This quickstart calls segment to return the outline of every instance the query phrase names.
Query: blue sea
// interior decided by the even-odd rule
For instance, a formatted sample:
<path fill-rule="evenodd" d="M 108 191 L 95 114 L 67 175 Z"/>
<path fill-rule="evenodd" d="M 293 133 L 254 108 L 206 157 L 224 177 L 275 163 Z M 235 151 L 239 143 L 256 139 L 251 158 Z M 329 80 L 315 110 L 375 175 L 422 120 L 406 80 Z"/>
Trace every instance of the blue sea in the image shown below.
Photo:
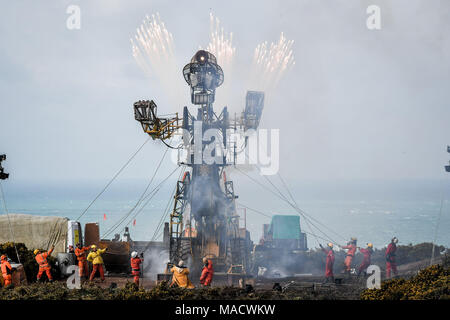
<path fill-rule="evenodd" d="M 315 247 L 320 243 L 331 241 L 342 244 L 351 237 L 357 237 L 361 245 L 371 241 L 377 247 L 384 247 L 393 236 L 397 236 L 401 244 L 432 242 L 437 230 L 436 243 L 450 247 L 450 180 L 370 181 L 325 181 L 303 182 L 286 180 L 289 190 L 302 212 L 300 216 L 301 227 L 307 234 L 309 247 Z M 9 212 L 66 217 L 76 220 L 104 187 L 107 181 L 32 182 L 8 180 L 2 183 L 4 189 Z M 253 241 L 258 242 L 262 234 L 262 225 L 270 222 L 270 214 L 299 214 L 295 209 L 275 195 L 244 177 L 235 178 L 235 187 L 242 226 L 245 223 Z M 134 207 L 147 184 L 146 180 L 118 180 L 111 185 L 79 220 L 83 225 L 87 222 L 99 222 L 102 237 Z M 175 177 L 164 185 L 135 218 L 131 215 L 105 238 L 112 238 L 115 233 L 122 233 L 125 225 L 129 223 L 132 239 L 139 240 L 162 239 L 162 229 L 156 230 L 160 221 L 168 221 L 168 217 L 162 218 L 172 207 L 171 201 L 176 179 Z M 272 181 L 287 198 L 288 193 L 279 180 L 272 176 Z M 253 209 L 243 210 L 241 204 Z M 264 183 L 264 179 L 259 176 L 259 182 Z M 441 211 L 441 217 L 438 225 L 438 218 Z"/>

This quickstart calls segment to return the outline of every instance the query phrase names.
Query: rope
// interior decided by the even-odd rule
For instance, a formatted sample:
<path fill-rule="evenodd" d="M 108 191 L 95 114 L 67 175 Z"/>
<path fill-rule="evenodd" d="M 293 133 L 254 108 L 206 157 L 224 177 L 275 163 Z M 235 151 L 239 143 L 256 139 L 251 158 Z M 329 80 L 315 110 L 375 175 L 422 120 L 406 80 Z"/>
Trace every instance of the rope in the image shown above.
<path fill-rule="evenodd" d="M 159 188 L 152 194 L 150 192 L 150 194 L 145 197 L 149 197 L 151 195 L 151 196 L 131 218 L 127 224 L 127 226 L 139 215 L 148 204 L 150 201 L 156 194 L 161 188 L 162 184 L 166 182 L 176 171 L 179 168 L 175 168 L 159 185 L 156 186 L 154 190 L 157 188 Z"/>
<path fill-rule="evenodd" d="M 142 201 L 147 192 L 155 177 L 169 149 L 166 149 L 157 166 L 149 182 L 141 195 L 136 203 L 125 216 L 120 219 L 108 230 L 107 231 L 102 237 L 103 238 L 109 235 L 112 231 L 116 230 L 119 225 L 131 214 Z"/>
<path fill-rule="evenodd" d="M 312 234 L 318 243 L 319 243 L 318 238 L 311 227 L 311 226 L 307 218 L 303 215 L 302 216 L 305 220 L 306 223 Z M 287 189 L 289 196 L 290 194 L 291 199 L 294 203 L 298 211 L 301 214 L 302 211 L 299 209 L 298 205 L 287 187 L 287 185 L 285 185 L 286 190 Z M 281 196 L 287 200 L 287 199 L 276 186 L 272 183 L 268 177 L 264 176 L 269 183 L 276 189 Z M 279 176 L 280 178 L 282 177 L 280 176 Z"/>
<path fill-rule="evenodd" d="M 434 261 L 435 245 L 437 238 L 438 231 L 441 218 L 444 201 L 444 196 L 442 188 L 441 189 L 441 200 L 438 218 L 436 225 L 433 242 L 432 249 L 431 257 L 430 261 L 430 265 L 432 265 Z"/>
<path fill-rule="evenodd" d="M 88 206 L 75 221 L 79 221 L 82 216 L 86 213 L 93 204 L 106 190 L 109 186 L 117 177 L 128 165 L 134 158 L 144 146 L 150 139 L 150 135 L 147 139 L 137 150 L 128 160 L 113 177 L 102 190 L 91 202 Z"/>
<path fill-rule="evenodd" d="M 327 226 L 316 219 L 299 208 L 299 207 L 293 196 L 284 180 L 279 173 L 277 175 L 286 189 L 292 200 L 297 207 L 297 209 L 301 211 L 312 220 L 330 231 L 339 237 L 344 240 L 346 240 L 346 238 L 341 235 Z"/>
<path fill-rule="evenodd" d="M 253 208 L 251 208 L 245 205 L 240 202 L 237 202 L 238 205 L 256 213 L 257 213 L 263 216 L 268 218 L 272 218 L 273 216 L 273 215 L 262 212 Z M 303 232 L 314 236 L 317 238 L 319 238 L 325 241 L 328 241 L 328 239 L 318 236 L 313 233 L 303 230 Z"/>
<path fill-rule="evenodd" d="M 8 210 L 7 207 L 4 193 L 3 188 L 1 181 L 0 182 L 0 188 L 4 210 L 7 215 L 8 220 L 9 228 L 13 242 L 13 243 L 18 261 L 19 265 L 21 263 L 20 260 L 20 259 L 16 245 L 14 234 L 12 228 Z"/>
<path fill-rule="evenodd" d="M 328 235 L 318 227 L 310 221 L 309 222 L 306 220 L 310 219 L 305 215 L 304 211 L 301 210 L 289 201 L 279 190 L 279 189 L 270 182 L 278 191 L 280 194 L 277 193 L 263 185 L 258 181 L 253 178 L 238 168 L 236 167 L 237 170 L 246 176 L 251 180 L 265 189 L 279 198 L 287 203 L 303 217 L 307 223 L 311 231 L 312 231 L 312 229 L 309 224 L 313 226 L 320 232 L 329 240 L 331 240 L 331 242 L 338 243 L 335 241 Z"/>
<path fill-rule="evenodd" d="M 154 241 L 162 226 L 165 219 L 170 211 L 170 205 L 175 196 L 176 190 L 177 190 L 177 186 L 175 186 L 174 190 L 171 195 L 162 216 L 161 217 L 156 229 L 152 237 L 151 241 Z M 180 174 L 178 180 L 182 177 L 180 176 L 182 175 L 185 168 L 184 164 L 181 168 Z"/>

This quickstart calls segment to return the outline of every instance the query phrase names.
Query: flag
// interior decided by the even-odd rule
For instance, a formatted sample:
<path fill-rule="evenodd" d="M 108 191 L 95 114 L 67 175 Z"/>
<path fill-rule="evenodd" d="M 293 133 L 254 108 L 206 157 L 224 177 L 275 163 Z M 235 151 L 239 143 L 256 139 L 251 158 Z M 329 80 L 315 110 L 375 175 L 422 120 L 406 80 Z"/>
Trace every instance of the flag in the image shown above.
<path fill-rule="evenodd" d="M 106 214 L 104 212 L 103 219 L 104 220 L 106 220 Z"/>
<path fill-rule="evenodd" d="M 134 219 L 133 222 L 133 226 L 137 225 L 136 224 L 136 219 Z"/>

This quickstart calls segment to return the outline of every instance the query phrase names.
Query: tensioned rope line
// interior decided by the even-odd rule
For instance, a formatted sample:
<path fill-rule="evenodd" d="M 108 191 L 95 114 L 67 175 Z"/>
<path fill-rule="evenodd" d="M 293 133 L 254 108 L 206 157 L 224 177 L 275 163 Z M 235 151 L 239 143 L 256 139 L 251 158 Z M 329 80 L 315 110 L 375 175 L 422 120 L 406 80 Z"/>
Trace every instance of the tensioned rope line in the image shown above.
<path fill-rule="evenodd" d="M 112 232 L 117 229 L 118 225 L 119 227 L 127 217 L 132 214 L 132 213 L 142 201 L 153 181 L 169 149 L 166 149 L 161 158 L 149 182 L 141 195 L 135 205 L 131 208 L 129 212 L 115 223 L 103 236 L 103 238 L 107 236 Z"/>
<path fill-rule="evenodd" d="M 174 199 L 175 194 L 177 189 L 177 186 L 175 186 L 174 190 L 171 195 L 165 209 L 164 210 L 156 229 L 152 237 L 151 241 L 154 241 L 159 233 L 163 224 L 164 221 L 170 211 L 170 205 Z M 183 173 L 185 166 L 182 166 L 178 180 L 182 177 L 181 176 Z"/>
<path fill-rule="evenodd" d="M 162 184 L 166 182 L 177 170 L 179 168 L 176 168 L 155 188 L 158 188 L 151 196 L 139 209 L 131 218 L 127 224 L 127 226 L 137 217 L 148 204 L 150 201 L 156 194 L 161 188 Z"/>
<path fill-rule="evenodd" d="M 430 261 L 430 265 L 432 265 L 434 261 L 435 245 L 436 244 L 438 231 L 441 218 L 444 201 L 444 197 L 443 186 L 441 189 L 441 200 L 439 212 L 435 230 L 434 235 L 432 249 L 431 257 Z"/>
<path fill-rule="evenodd" d="M 128 160 L 113 177 L 102 190 L 91 202 L 88 206 L 81 214 L 76 220 L 77 221 L 86 213 L 93 204 L 106 190 L 109 186 L 117 177 L 128 165 L 140 151 L 144 146 L 150 139 L 150 135 L 147 139 Z"/>
<path fill-rule="evenodd" d="M 9 227 L 9 228 L 13 242 L 19 265 L 21 263 L 20 260 L 20 259 L 16 245 L 14 234 L 12 228 L 8 210 L 7 207 L 4 193 L 3 188 L 1 181 L 0 182 L 0 188 L 4 210 L 7 216 Z"/>
<path fill-rule="evenodd" d="M 344 240 L 346 240 L 346 238 L 341 235 L 327 226 L 316 219 L 310 215 L 305 212 L 304 210 L 300 209 L 296 201 L 286 183 L 279 173 L 277 173 L 278 176 L 282 183 L 286 189 L 292 200 L 296 206 L 297 206 L 298 210 L 302 211 L 305 215 L 309 216 L 309 218 L 317 223 L 330 231 L 339 237 Z"/>
<path fill-rule="evenodd" d="M 315 237 L 316 237 L 314 232 L 310 225 L 311 224 L 312 225 L 320 232 L 326 237 L 333 242 L 336 243 L 333 239 L 314 224 L 313 225 L 312 221 L 308 221 L 308 214 L 299 208 L 298 204 L 295 201 L 290 191 L 288 191 L 295 204 L 295 206 L 291 203 L 275 185 L 265 176 L 264 176 L 267 181 L 278 191 L 279 195 L 275 193 L 275 192 L 264 186 L 256 180 L 251 177 L 240 170 L 235 166 L 236 169 L 240 171 L 253 181 L 260 185 L 261 186 L 265 189 L 274 194 L 278 197 L 286 202 L 304 218 L 307 225 Z M 320 224 L 321 223 L 312 217 L 310 217 L 311 220 L 315 220 L 316 221 Z M 256 163 L 256 167 L 261 171 L 261 169 Z M 250 157 L 247 151 L 246 153 L 247 157 L 251 158 Z M 278 172 L 279 177 L 282 178 L 281 177 Z M 287 188 L 286 184 L 285 187 Z M 317 242 L 317 237 L 316 240 Z"/>
<path fill-rule="evenodd" d="M 278 176 L 282 181 L 290 196 L 294 204 L 291 203 L 278 187 L 274 185 L 270 179 L 266 176 L 263 177 L 272 185 L 272 187 L 278 192 L 282 199 L 283 200 L 285 201 L 299 213 L 305 220 L 305 221 L 312 232 L 314 230 L 310 227 L 310 223 L 311 224 L 318 230 L 332 241 L 332 242 L 337 243 L 337 242 L 333 240 L 330 236 L 325 233 L 312 222 L 313 220 L 314 221 L 318 224 L 329 230 L 333 233 L 339 236 L 340 238 L 345 239 L 345 238 L 322 223 L 307 213 L 299 207 L 292 194 L 289 190 L 289 189 L 279 173 L 277 173 Z M 261 169 L 256 163 L 256 167 L 261 171 Z M 308 221 L 308 217 L 311 221 Z"/>
<path fill-rule="evenodd" d="M 278 176 L 287 190 L 294 204 L 295 204 L 295 208 L 305 219 L 307 222 L 307 217 L 311 220 L 316 222 L 318 224 L 327 229 L 339 237 L 345 240 L 345 237 L 344 237 L 333 230 L 316 219 L 307 213 L 299 207 L 297 203 L 289 189 L 279 173 L 278 172 Z M 283 195 L 279 188 L 274 185 L 267 176 L 263 176 L 279 193 L 283 198 L 285 198 L 285 201 L 288 201 L 286 196 Z M 289 204 L 294 207 L 291 203 Z M 327 236 L 332 240 L 331 237 Z M 316 227 L 318 230 L 320 229 Z M 336 243 L 338 242 L 332 241 Z"/>
<path fill-rule="evenodd" d="M 126 225 L 127 227 L 136 216 L 143 210 L 158 192 L 161 188 L 161 187 L 173 174 L 178 168 L 175 168 L 169 175 L 158 184 L 155 188 L 144 197 L 145 200 L 146 198 L 146 202 L 139 208 Z M 120 220 L 120 223 L 116 223 L 115 227 L 112 231 L 116 230 L 129 216 L 131 214 L 131 210 L 129 213 Z"/>
<path fill-rule="evenodd" d="M 303 215 L 301 211 L 298 211 L 297 207 L 290 202 L 287 198 L 283 196 L 278 194 L 272 190 L 268 188 L 255 179 L 238 168 L 236 167 L 237 170 L 246 176 L 251 180 L 262 187 L 276 196 L 287 203 L 298 213 L 302 216 L 303 216 L 306 222 L 308 219 L 307 217 Z M 328 235 L 318 227 L 310 221 L 309 220 L 308 226 L 313 233 L 313 229 L 309 226 L 309 222 L 312 225 L 320 232 L 329 240 L 331 240 L 331 242 L 338 243 L 335 241 Z"/>
<path fill-rule="evenodd" d="M 270 218 L 274 215 L 267 214 L 258 210 L 249 207 L 245 205 L 240 202 L 236 202 L 239 206 L 243 207 L 251 211 L 266 217 Z M 320 236 L 318 236 L 313 233 L 304 230 L 302 231 L 308 234 L 312 235 L 317 238 L 315 239 L 319 238 L 325 241 L 328 241 L 329 239 L 324 238 Z"/>
<path fill-rule="evenodd" d="M 330 241 L 336 243 L 337 243 L 334 239 L 322 230 L 312 222 L 312 217 L 308 215 L 302 210 L 300 209 L 294 200 L 295 205 L 289 201 L 285 195 L 266 177 L 265 177 L 268 182 L 277 190 L 282 198 L 293 208 L 297 211 L 297 213 L 301 215 L 304 219 L 308 227 L 316 239 L 316 240 L 319 244 L 316 233 L 315 234 L 311 225 L 315 228 L 321 233 L 329 240 L 326 241 Z"/>
<path fill-rule="evenodd" d="M 302 211 L 299 209 L 297 204 L 295 200 L 289 192 L 289 194 L 290 196 L 297 208 L 297 210 L 302 216 L 305 220 L 309 229 L 316 240 L 319 243 L 317 235 L 314 232 L 312 227 L 311 229 L 311 226 L 308 220 L 305 216 L 301 214 Z M 285 200 L 285 201 L 289 201 L 287 199 L 277 187 L 265 176 L 264 176 L 268 182 L 272 185 Z M 321 231 L 320 229 L 319 231 Z"/>

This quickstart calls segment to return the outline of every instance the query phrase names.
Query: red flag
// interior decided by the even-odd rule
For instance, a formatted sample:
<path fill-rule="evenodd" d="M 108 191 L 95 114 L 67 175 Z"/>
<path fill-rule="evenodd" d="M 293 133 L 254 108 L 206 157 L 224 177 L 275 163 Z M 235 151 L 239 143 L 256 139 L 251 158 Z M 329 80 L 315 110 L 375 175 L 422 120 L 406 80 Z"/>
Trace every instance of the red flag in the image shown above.
<path fill-rule="evenodd" d="M 106 214 L 104 212 L 103 219 L 104 220 L 106 220 Z"/>
<path fill-rule="evenodd" d="M 136 219 L 134 219 L 133 222 L 133 226 L 137 225 L 136 224 Z"/>

